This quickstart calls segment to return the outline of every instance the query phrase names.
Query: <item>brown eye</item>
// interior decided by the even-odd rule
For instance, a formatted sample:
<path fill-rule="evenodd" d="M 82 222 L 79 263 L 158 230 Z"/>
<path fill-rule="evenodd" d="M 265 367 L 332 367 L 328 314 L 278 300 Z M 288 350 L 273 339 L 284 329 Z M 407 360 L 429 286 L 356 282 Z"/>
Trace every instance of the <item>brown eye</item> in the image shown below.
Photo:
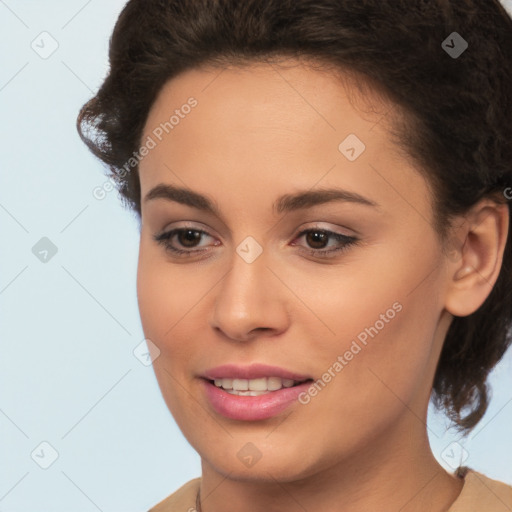
<path fill-rule="evenodd" d="M 180 244 L 186 247 L 195 247 L 196 243 L 201 239 L 202 232 L 195 230 L 189 229 L 179 231 L 177 234 L 177 238 Z"/>
<path fill-rule="evenodd" d="M 321 257 L 332 257 L 354 245 L 360 240 L 355 237 L 342 234 L 327 230 L 313 228 L 301 232 L 297 238 L 297 240 L 304 237 L 308 246 L 302 249 L 314 256 Z M 334 241 L 334 247 L 327 249 L 330 240 Z"/>
<path fill-rule="evenodd" d="M 164 246 L 165 249 L 171 253 L 181 256 L 191 256 L 200 252 L 206 252 L 206 247 L 200 247 L 199 244 L 205 236 L 212 238 L 207 232 L 191 228 L 177 228 L 157 235 L 153 237 L 156 242 Z"/>
<path fill-rule="evenodd" d="M 309 231 L 306 235 L 306 241 L 312 248 L 317 249 L 323 249 L 328 242 L 329 236 L 325 232 L 319 231 Z"/>

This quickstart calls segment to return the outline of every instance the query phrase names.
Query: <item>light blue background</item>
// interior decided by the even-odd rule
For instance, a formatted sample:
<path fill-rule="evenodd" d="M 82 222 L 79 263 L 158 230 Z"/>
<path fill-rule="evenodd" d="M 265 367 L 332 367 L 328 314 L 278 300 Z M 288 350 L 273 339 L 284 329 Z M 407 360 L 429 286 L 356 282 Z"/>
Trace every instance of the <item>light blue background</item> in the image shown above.
<path fill-rule="evenodd" d="M 145 511 L 190 479 L 200 475 L 200 461 L 175 424 L 161 396 L 151 366 L 145 367 L 132 353 L 144 338 L 138 314 L 135 286 L 138 244 L 138 225 L 134 215 L 122 207 L 115 190 L 99 201 L 92 196 L 93 188 L 106 182 L 102 165 L 91 156 L 76 134 L 75 121 L 79 108 L 95 93 L 107 71 L 108 38 L 125 0 L 14 1 L 0 0 L 0 81 L 1 157 L 0 220 L 2 228 L 0 291 L 1 324 L 0 391 L 0 511 L 36 512 Z M 492 374 L 493 398 L 489 411 L 467 440 L 461 441 L 469 457 L 464 463 L 490 476 L 512 484 L 512 356 L 511 351 Z M 458 438 L 453 432 L 447 432 L 444 417 L 430 415 L 429 429 L 433 452 L 448 471 L 447 454 L 460 455 L 460 445 L 448 446 Z M 41 469 L 30 455 L 45 440 L 60 454 L 48 469 Z M 42 237 L 48 237 L 59 251 L 45 264 L 31 252 L 32 248 Z M 54 38 L 59 48 L 45 60 L 30 47 L 45 37 L 46 51 Z M 39 35 L 46 30 L 52 37 Z"/>

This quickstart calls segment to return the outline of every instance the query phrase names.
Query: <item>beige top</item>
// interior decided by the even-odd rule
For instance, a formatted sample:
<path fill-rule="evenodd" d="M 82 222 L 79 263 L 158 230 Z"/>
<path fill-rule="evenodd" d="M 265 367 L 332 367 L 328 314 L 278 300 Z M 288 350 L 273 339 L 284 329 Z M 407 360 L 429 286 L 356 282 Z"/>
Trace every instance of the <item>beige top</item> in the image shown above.
<path fill-rule="evenodd" d="M 460 494 L 447 512 L 512 512 L 512 486 L 490 478 L 469 468 L 463 467 L 458 470 L 464 476 L 464 485 Z M 187 482 L 172 494 L 153 507 L 147 512 L 195 512 L 196 498 L 201 479 L 198 477 Z"/>

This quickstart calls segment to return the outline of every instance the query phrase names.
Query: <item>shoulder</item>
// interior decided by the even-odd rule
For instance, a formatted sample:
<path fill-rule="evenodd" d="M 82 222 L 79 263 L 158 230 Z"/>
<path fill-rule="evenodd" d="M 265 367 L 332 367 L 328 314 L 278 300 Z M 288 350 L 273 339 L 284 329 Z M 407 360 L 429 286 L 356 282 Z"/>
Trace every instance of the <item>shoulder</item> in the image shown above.
<path fill-rule="evenodd" d="M 459 468 L 460 475 L 464 477 L 464 486 L 459 496 L 450 508 L 448 512 L 510 512 L 512 508 L 512 486 L 497 480 L 491 479 L 483 474 L 469 468 Z M 189 481 L 180 487 L 172 494 L 151 508 L 148 512 L 195 512 L 196 497 L 199 489 L 201 478 L 199 477 Z"/>
<path fill-rule="evenodd" d="M 470 468 L 464 467 L 458 470 L 459 474 L 464 477 L 464 485 L 460 494 L 450 508 L 448 512 L 510 512 L 512 509 L 512 486 L 505 483 L 488 477 Z"/>
<path fill-rule="evenodd" d="M 196 498 L 201 479 L 202 478 L 198 477 L 187 482 L 179 488 L 172 494 L 151 508 L 148 512 L 195 512 Z"/>

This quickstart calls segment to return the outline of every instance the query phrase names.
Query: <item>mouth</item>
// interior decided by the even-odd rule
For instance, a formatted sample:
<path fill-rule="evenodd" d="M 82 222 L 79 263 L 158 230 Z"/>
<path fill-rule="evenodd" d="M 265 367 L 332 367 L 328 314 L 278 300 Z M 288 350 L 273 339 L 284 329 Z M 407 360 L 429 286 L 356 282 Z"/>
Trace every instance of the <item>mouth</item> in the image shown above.
<path fill-rule="evenodd" d="M 240 396 L 258 396 L 278 391 L 284 388 L 288 388 L 295 387 L 308 382 L 313 382 L 313 379 L 296 380 L 274 376 L 270 377 L 264 377 L 253 379 L 221 378 L 223 379 L 206 379 L 207 381 L 230 394 Z"/>
<path fill-rule="evenodd" d="M 224 378 L 210 379 L 204 377 L 200 379 L 204 384 L 203 391 L 211 407 L 219 414 L 227 418 L 244 421 L 255 421 L 269 419 L 276 416 L 295 404 L 301 395 L 307 391 L 314 379 L 295 380 L 278 377 L 263 377 L 252 379 L 236 379 Z"/>
<path fill-rule="evenodd" d="M 214 411 L 227 418 L 245 421 L 254 421 L 268 419 L 276 416 L 283 412 L 289 407 L 293 407 L 314 381 L 310 374 L 303 374 L 291 369 L 257 362 L 247 365 L 235 364 L 231 363 L 204 370 L 200 379 L 203 383 L 204 396 Z"/>

